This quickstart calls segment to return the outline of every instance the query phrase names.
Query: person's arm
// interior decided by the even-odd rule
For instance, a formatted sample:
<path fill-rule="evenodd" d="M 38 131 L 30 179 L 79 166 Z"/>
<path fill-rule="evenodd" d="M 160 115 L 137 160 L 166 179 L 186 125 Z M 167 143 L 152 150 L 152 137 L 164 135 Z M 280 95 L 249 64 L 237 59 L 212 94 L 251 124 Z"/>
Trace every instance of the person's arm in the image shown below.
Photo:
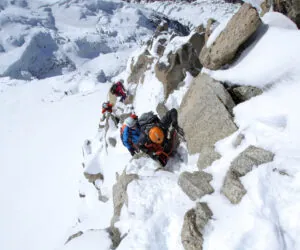
<path fill-rule="evenodd" d="M 174 109 L 169 110 L 161 120 L 162 125 L 167 129 L 171 126 L 171 123 L 174 127 L 174 125 L 178 125 L 178 120 L 177 122 L 178 117 L 178 113 L 176 109 L 172 108 Z"/>
<path fill-rule="evenodd" d="M 130 142 L 129 141 L 130 137 L 129 139 L 129 129 L 127 126 L 124 130 L 123 135 L 123 142 L 126 148 L 130 151 L 133 149 Z"/>

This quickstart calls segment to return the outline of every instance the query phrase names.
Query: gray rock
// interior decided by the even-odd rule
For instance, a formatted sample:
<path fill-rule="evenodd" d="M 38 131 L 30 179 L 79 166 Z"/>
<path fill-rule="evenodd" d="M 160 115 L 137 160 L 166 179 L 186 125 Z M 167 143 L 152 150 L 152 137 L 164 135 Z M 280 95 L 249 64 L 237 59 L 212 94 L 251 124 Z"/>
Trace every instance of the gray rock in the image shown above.
<path fill-rule="evenodd" d="M 167 113 L 168 109 L 165 105 L 164 103 L 159 103 L 156 108 L 156 110 L 160 118 L 161 118 Z"/>
<path fill-rule="evenodd" d="M 225 195 L 230 201 L 230 202 L 234 204 L 238 204 L 246 193 L 247 192 L 244 187 L 240 180 L 238 175 L 231 170 L 229 170 L 226 175 L 223 186 L 221 190 L 221 193 Z"/>
<path fill-rule="evenodd" d="M 103 83 L 105 83 L 107 80 L 106 76 L 103 70 L 99 70 L 101 71 L 97 74 L 97 78 L 98 82 Z"/>
<path fill-rule="evenodd" d="M 234 95 L 233 98 L 234 99 L 236 103 L 240 103 L 248 100 L 251 99 L 251 98 L 262 94 L 264 92 L 260 89 L 252 86 L 240 86 L 232 89 L 232 94 L 230 95 Z"/>
<path fill-rule="evenodd" d="M 262 23 L 262 22 L 256 9 L 249 4 L 244 3 L 238 12 L 234 15 L 225 28 L 209 48 L 205 47 L 202 50 L 200 56 L 200 60 L 203 66 L 210 69 L 215 70 L 219 69 L 223 66 L 232 62 L 236 55 L 238 51 L 241 47 L 247 40 L 258 28 Z"/>
<path fill-rule="evenodd" d="M 210 184 L 209 183 L 212 179 L 212 175 L 209 174 L 202 171 L 198 171 L 196 172 L 191 173 L 187 172 L 184 172 L 180 175 L 178 180 L 178 184 L 186 194 L 191 200 L 195 200 L 200 198 L 207 194 L 210 194 L 214 192 L 214 190 Z"/>
<path fill-rule="evenodd" d="M 205 148 L 201 150 L 200 155 L 198 159 L 197 166 L 199 170 L 205 169 L 206 168 L 212 164 L 215 161 L 221 158 L 221 155 L 214 150 L 214 148 L 209 147 L 205 147 Z"/>
<path fill-rule="evenodd" d="M 235 132 L 237 128 L 233 121 L 231 114 L 234 103 L 231 97 L 222 85 L 205 74 L 202 74 L 195 78 L 188 91 L 184 97 L 179 110 L 179 124 L 185 132 L 185 137 L 187 141 L 187 146 L 190 154 L 199 153 L 205 148 L 212 148 L 216 142 L 226 137 Z"/>
<path fill-rule="evenodd" d="M 110 226 L 110 227 L 106 229 L 106 230 L 109 235 L 112 242 L 111 248 L 112 250 L 116 249 L 119 245 L 122 239 L 121 238 L 121 234 L 119 230 L 117 230 L 119 229 L 113 226 Z"/>
<path fill-rule="evenodd" d="M 184 217 L 184 221 L 181 233 L 181 240 L 185 250 L 202 250 L 203 240 L 203 232 L 204 228 L 210 219 L 213 214 L 206 203 L 197 203 L 195 209 L 192 209 L 187 212 Z"/>
<path fill-rule="evenodd" d="M 235 140 L 233 142 L 233 147 L 236 148 L 241 145 L 242 141 L 246 138 L 245 137 L 243 134 L 239 134 Z"/>
<path fill-rule="evenodd" d="M 190 38 L 190 42 L 184 44 L 177 50 L 175 54 L 171 53 L 167 55 L 168 59 L 168 64 L 158 61 L 155 66 L 155 73 L 157 78 L 164 84 L 165 95 L 166 99 L 170 93 L 174 90 L 178 88 L 180 83 L 184 80 L 185 76 L 185 72 L 188 71 L 193 77 L 197 76 L 202 68 L 202 66 L 198 57 L 201 50 L 204 45 L 204 35 L 196 33 Z"/>
<path fill-rule="evenodd" d="M 139 56 L 136 62 L 132 62 L 131 65 L 131 73 L 128 78 L 127 81 L 129 83 L 134 83 L 138 84 L 141 81 L 143 83 L 144 74 L 146 71 L 149 68 L 153 61 L 153 56 L 152 58 L 147 50 Z"/>
<path fill-rule="evenodd" d="M 165 48 L 166 47 L 160 44 L 157 46 L 156 52 L 158 56 L 159 55 L 161 57 L 163 55 Z"/>
<path fill-rule="evenodd" d="M 113 225 L 119 218 L 121 211 L 123 205 L 128 203 L 128 199 L 127 192 L 126 194 L 128 184 L 132 181 L 136 179 L 138 179 L 138 175 L 134 174 L 127 175 L 124 170 L 124 172 L 119 177 L 116 184 L 113 187 L 113 196 L 114 212 L 114 216 L 111 223 Z"/>
<path fill-rule="evenodd" d="M 253 166 L 258 166 L 265 163 L 273 161 L 274 155 L 274 154 L 270 152 L 263 149 L 252 146 L 249 146 L 246 150 L 241 153 L 237 158 L 235 158 L 231 164 L 231 170 L 238 174 L 239 176 L 243 176 L 250 172 L 252 170 Z"/>
<path fill-rule="evenodd" d="M 76 238 L 81 236 L 82 234 L 83 236 L 83 232 L 82 231 L 78 231 L 78 232 L 70 236 L 65 243 L 66 244 L 70 242 L 72 240 Z"/>
<path fill-rule="evenodd" d="M 216 20 L 212 18 L 208 19 L 205 32 L 205 41 L 206 43 L 209 37 L 213 31 L 213 24 L 216 23 Z"/>
<path fill-rule="evenodd" d="M 202 49 L 205 44 L 205 39 L 203 34 L 196 33 L 192 35 L 188 42 L 189 42 L 196 51 L 196 54 L 198 57 Z"/>
<path fill-rule="evenodd" d="M 117 140 L 115 138 L 109 137 L 108 140 L 109 144 L 113 147 L 115 147 L 117 143 Z"/>
<path fill-rule="evenodd" d="M 100 173 L 93 174 L 85 172 L 84 171 L 84 175 L 87 180 L 91 183 L 95 183 L 95 181 L 99 179 L 102 180 L 103 180 L 103 175 Z"/>
<path fill-rule="evenodd" d="M 112 249 L 116 249 L 121 241 L 122 240 L 121 235 L 118 229 L 114 225 L 119 219 L 121 212 L 122 207 L 124 204 L 128 204 L 127 187 L 129 183 L 136 179 L 138 179 L 138 175 L 134 174 L 127 175 L 125 171 L 120 175 L 116 175 L 117 177 L 117 181 L 115 185 L 113 187 L 113 198 L 114 212 L 113 217 L 111 220 L 111 224 L 107 231 L 109 234 L 112 241 Z"/>
<path fill-rule="evenodd" d="M 195 28 L 194 31 L 201 34 L 201 33 L 205 33 L 205 28 L 203 24 L 201 24 Z"/>
<path fill-rule="evenodd" d="M 227 173 L 224 182 L 221 192 L 231 201 L 231 203 L 235 204 L 239 203 L 247 192 L 240 180 L 240 177 L 244 176 L 252 170 L 253 166 L 258 166 L 265 163 L 272 161 L 274 157 L 274 154 L 270 152 L 263 149 L 251 146 L 244 151 L 236 158 L 232 161 L 230 168 Z"/>
<path fill-rule="evenodd" d="M 168 57 L 169 65 L 167 65 L 163 62 L 159 62 L 159 60 L 155 65 L 155 73 L 156 77 L 159 81 L 163 83 L 164 87 L 165 99 L 167 99 L 168 95 L 174 90 L 178 88 L 179 83 L 184 80 L 185 76 L 185 74 L 182 67 L 180 66 L 178 56 L 177 54 L 173 55 L 174 54 L 170 54 Z"/>

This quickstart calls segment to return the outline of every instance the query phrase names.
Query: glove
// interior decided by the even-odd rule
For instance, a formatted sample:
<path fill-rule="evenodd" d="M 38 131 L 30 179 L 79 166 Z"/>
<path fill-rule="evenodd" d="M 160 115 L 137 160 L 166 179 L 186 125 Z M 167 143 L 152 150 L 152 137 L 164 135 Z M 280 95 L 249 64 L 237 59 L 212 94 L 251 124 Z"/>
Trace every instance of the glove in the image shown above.
<path fill-rule="evenodd" d="M 132 150 L 129 150 L 130 154 L 132 155 L 130 156 L 134 156 L 136 153 L 134 149 L 130 149 Z"/>

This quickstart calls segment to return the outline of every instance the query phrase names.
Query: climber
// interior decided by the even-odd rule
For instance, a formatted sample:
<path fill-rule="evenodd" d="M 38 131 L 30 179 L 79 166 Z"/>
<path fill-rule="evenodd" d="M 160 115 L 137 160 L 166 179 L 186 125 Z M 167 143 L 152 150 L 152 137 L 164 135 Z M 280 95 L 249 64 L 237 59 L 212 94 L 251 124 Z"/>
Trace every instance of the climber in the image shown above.
<path fill-rule="evenodd" d="M 183 138 L 184 136 L 184 132 L 182 128 L 178 126 L 178 122 L 177 120 L 178 114 L 176 109 L 170 109 L 166 114 L 161 120 L 152 112 L 145 113 L 140 117 L 139 121 L 139 125 L 141 129 L 141 134 L 138 142 L 138 146 L 140 150 L 149 155 L 152 159 L 157 160 L 161 163 L 162 167 L 166 165 L 170 156 L 175 148 L 175 137 L 178 133 L 178 135 Z M 172 125 L 172 129 L 170 130 L 171 125 Z"/>
<path fill-rule="evenodd" d="M 119 118 L 115 115 L 113 113 L 113 103 L 112 105 L 109 101 L 102 103 L 102 118 L 99 120 L 102 122 L 107 118 L 111 117 L 114 122 L 116 126 L 116 128 L 119 122 Z"/>
<path fill-rule="evenodd" d="M 114 83 L 110 89 L 110 92 L 114 95 L 118 97 L 121 97 L 120 101 L 123 102 L 124 102 L 127 96 L 126 93 L 126 91 L 123 84 L 125 82 L 122 80 L 117 81 L 119 82 Z"/>
<path fill-rule="evenodd" d="M 120 132 L 122 141 L 124 146 L 128 149 L 132 156 L 136 154 L 139 150 L 137 146 L 138 141 L 140 134 L 140 127 L 138 123 L 138 118 L 135 114 L 131 114 L 128 118 L 126 118 Z"/>

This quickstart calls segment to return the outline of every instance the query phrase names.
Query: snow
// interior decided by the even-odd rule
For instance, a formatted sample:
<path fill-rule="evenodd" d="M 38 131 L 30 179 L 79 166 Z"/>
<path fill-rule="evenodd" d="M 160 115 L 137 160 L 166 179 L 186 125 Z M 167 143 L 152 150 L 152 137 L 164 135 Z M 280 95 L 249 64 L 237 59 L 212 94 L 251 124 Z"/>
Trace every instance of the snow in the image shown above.
<path fill-rule="evenodd" d="M 206 26 L 208 19 L 212 18 L 220 22 L 221 22 L 231 16 L 240 6 L 226 3 L 222 0 L 198 0 L 192 3 L 189 3 L 177 1 L 172 2 L 166 1 L 159 1 L 145 4 L 146 7 L 152 9 L 156 11 L 164 14 L 170 18 L 174 19 L 192 28 L 194 28 L 202 24 Z"/>
<path fill-rule="evenodd" d="M 297 30 L 297 25 L 286 16 L 278 12 L 268 12 L 262 17 L 263 23 L 270 25 L 268 26 L 271 26 L 288 29 L 292 29 Z"/>
<path fill-rule="evenodd" d="M 260 38 L 254 42 L 254 44 L 243 53 L 236 63 L 227 70 L 223 70 L 213 71 L 209 73 L 213 77 L 218 80 L 230 82 L 234 84 L 246 85 L 250 85 L 258 87 L 265 87 L 281 80 L 295 77 L 298 73 L 299 58 L 298 47 L 300 40 L 300 34 L 298 30 L 286 29 L 270 26 Z"/>
<path fill-rule="evenodd" d="M 272 82 L 272 87 L 268 89 L 261 95 L 239 105 L 234 109 L 235 121 L 239 127 L 239 131 L 216 144 L 217 150 L 222 154 L 222 158 L 214 163 L 206 170 L 214 175 L 212 183 L 216 191 L 213 195 L 204 197 L 203 201 L 207 201 L 214 214 L 214 218 L 206 228 L 203 247 L 208 250 L 220 248 L 225 249 L 299 249 L 300 245 L 297 236 L 300 230 L 297 224 L 300 218 L 297 211 L 300 205 L 299 200 L 299 142 L 300 144 L 298 129 L 300 122 L 297 109 L 299 102 L 298 94 L 300 89 L 299 82 L 300 78 L 297 57 L 299 32 L 290 28 L 290 21 L 286 20 L 276 13 L 269 13 L 267 19 L 287 29 L 270 26 L 266 33 L 262 35 L 251 49 L 247 51 L 235 65 L 228 70 L 209 72 L 213 77 L 219 80 L 242 84 L 247 84 L 263 88 Z M 238 205 L 231 205 L 219 192 L 223 179 L 231 161 L 249 145 L 253 145 L 267 149 L 275 154 L 274 161 L 254 168 L 252 172 L 241 178 L 242 182 L 248 192 Z M 235 149 L 232 145 L 233 140 L 241 132 L 245 138 L 241 145 Z"/>
<path fill-rule="evenodd" d="M 174 170 L 174 165 L 168 163 L 167 167 L 168 171 L 149 171 L 156 169 L 158 163 L 144 158 L 133 161 L 131 165 L 127 167 L 126 172 L 131 174 L 134 169 L 138 170 L 140 178 L 129 184 L 127 189 L 128 197 L 128 207 L 123 206 L 120 220 L 116 225 L 120 230 L 123 235 L 128 234 L 120 244 L 117 250 L 138 249 L 183 249 L 181 242 L 180 237 L 184 214 L 187 210 L 191 208 L 194 204 L 183 192 L 177 184 L 178 176 L 182 171 L 168 172 L 170 167 Z M 191 166 L 194 171 L 197 165 L 193 161 L 184 163 Z"/>
<path fill-rule="evenodd" d="M 102 231 L 98 230 L 99 231 L 94 230 L 96 231 L 90 231 L 84 232 L 84 234 L 70 241 L 71 242 L 67 244 L 60 250 L 83 250 L 87 248 L 91 250 L 98 250 L 100 245 L 102 250 L 109 250 L 110 248 L 111 242 L 107 232 Z"/>
<path fill-rule="evenodd" d="M 101 103 L 106 100 L 111 81 L 122 78 L 131 93 L 137 93 L 132 106 L 117 103 L 115 110 L 135 111 L 138 115 L 151 110 L 156 111 L 157 104 L 164 100 L 164 87 L 155 77 L 154 68 L 157 58 L 146 73 L 144 83 L 138 85 L 126 82 L 131 64 L 144 49 L 142 45 L 154 31 L 149 19 L 154 9 L 193 27 L 206 22 L 211 16 L 223 22 L 236 11 L 238 5 L 227 4 L 220 0 L 199 0 L 194 4 L 154 2 L 143 6 L 116 1 L 75 0 L 71 1 L 39 0 L 26 1 L 18 0 L 15 5 L 7 1 L 1 3 L 1 46 L 0 111 L 1 115 L 0 132 L 0 157 L 2 165 L 0 194 L 2 198 L 0 233 L 1 249 L 17 250 L 56 249 L 110 249 L 111 241 L 107 232 L 113 213 L 113 199 L 112 188 L 116 181 L 116 176 L 125 170 L 127 174 L 138 174 L 139 178 L 128 185 L 128 203 L 122 207 L 120 219 L 115 225 L 125 237 L 117 249 L 158 249 L 183 249 L 180 237 L 184 214 L 195 205 L 183 192 L 177 183 L 179 175 L 184 171 L 194 172 L 199 155 L 188 155 L 185 143 L 181 143 L 176 156 L 172 158 L 164 169 L 158 170 L 158 164 L 149 158 L 132 159 L 120 140 L 119 127 L 115 127 L 112 120 L 108 120 L 109 130 L 97 130 L 101 113 Z M 299 162 L 300 137 L 298 132 L 300 124 L 298 114 L 300 85 L 299 62 L 299 32 L 288 19 L 277 13 L 268 13 L 262 19 L 269 29 L 261 29 L 255 42 L 232 67 L 226 70 L 214 71 L 204 70 L 217 80 L 234 84 L 257 86 L 266 90 L 263 94 L 238 105 L 234 110 L 234 118 L 239 128 L 237 132 L 216 143 L 215 148 L 223 156 L 204 171 L 213 174 L 212 184 L 216 192 L 202 198 L 213 211 L 213 218 L 205 228 L 203 249 L 245 250 L 250 249 L 300 249 L 299 236 L 300 181 Z M 224 177 L 233 159 L 251 144 L 275 152 L 275 161 L 256 167 L 241 180 L 247 191 L 240 204 L 232 205 L 220 192 Z M 165 103 L 168 108 L 178 108 L 192 80 L 188 73 L 181 87 L 170 95 Z M 174 51 L 190 37 L 174 37 L 165 50 Z M 83 172 L 92 174 L 103 173 L 104 179 L 91 183 L 83 176 Z M 236 149 L 233 143 L 240 133 L 246 138 Z M 80 231 L 84 234 L 65 244 L 68 237 Z M 116 140 L 116 147 L 109 145 L 109 137 Z M 91 147 L 82 147 L 88 138 L 91 142 Z M 212 34 L 210 42 L 217 36 L 218 29 Z M 252 1 L 257 7 L 261 1 Z"/>

